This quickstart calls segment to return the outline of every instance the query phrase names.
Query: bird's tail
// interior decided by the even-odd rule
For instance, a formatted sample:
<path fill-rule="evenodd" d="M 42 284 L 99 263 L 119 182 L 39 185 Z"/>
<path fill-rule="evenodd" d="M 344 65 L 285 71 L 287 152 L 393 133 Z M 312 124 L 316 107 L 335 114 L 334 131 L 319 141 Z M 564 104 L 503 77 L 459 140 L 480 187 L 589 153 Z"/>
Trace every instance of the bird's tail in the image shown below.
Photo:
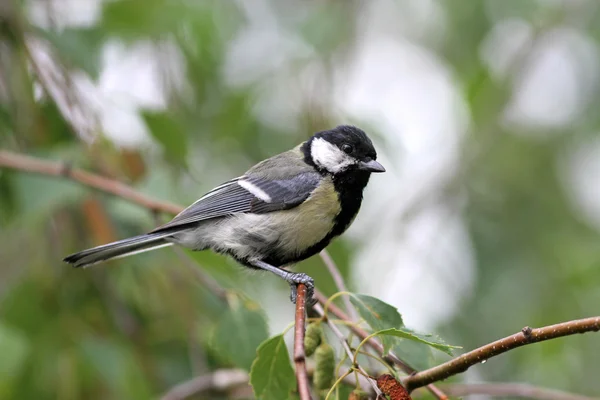
<path fill-rule="evenodd" d="M 67 256 L 64 261 L 71 264 L 75 267 L 86 267 L 106 260 L 123 257 L 143 252 L 162 247 L 173 244 L 164 239 L 172 234 L 163 232 L 161 233 L 153 233 L 141 235 L 100 246 L 89 249 Z"/>

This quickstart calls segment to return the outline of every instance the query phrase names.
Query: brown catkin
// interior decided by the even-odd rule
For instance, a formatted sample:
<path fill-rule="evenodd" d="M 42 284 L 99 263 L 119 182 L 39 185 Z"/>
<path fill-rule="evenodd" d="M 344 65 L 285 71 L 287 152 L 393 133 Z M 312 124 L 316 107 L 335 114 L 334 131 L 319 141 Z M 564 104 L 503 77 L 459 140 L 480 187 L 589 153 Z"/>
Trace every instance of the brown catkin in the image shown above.
<path fill-rule="evenodd" d="M 408 392 L 392 375 L 388 374 L 384 374 L 377 378 L 377 384 L 378 388 L 382 391 L 382 393 L 388 396 L 390 400 L 412 400 L 412 399 Z"/>
<path fill-rule="evenodd" d="M 313 380 L 314 385 L 317 390 L 323 390 L 328 389 L 333 385 L 335 370 L 335 357 L 333 348 L 328 343 L 323 343 L 318 346 L 315 352 L 315 370 Z"/>
<path fill-rule="evenodd" d="M 320 323 L 313 322 L 308 325 L 306 331 L 304 340 L 305 354 L 308 357 L 310 357 L 321 343 L 323 333 L 322 328 Z"/>

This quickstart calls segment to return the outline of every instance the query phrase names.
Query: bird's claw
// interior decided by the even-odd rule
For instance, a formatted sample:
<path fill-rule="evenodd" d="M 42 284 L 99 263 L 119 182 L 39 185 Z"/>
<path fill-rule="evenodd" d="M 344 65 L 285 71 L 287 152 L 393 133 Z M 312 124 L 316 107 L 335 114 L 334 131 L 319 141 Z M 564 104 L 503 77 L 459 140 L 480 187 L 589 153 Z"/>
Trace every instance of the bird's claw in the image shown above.
<path fill-rule="evenodd" d="M 317 301 L 314 297 L 314 281 L 311 277 L 306 274 L 302 273 L 291 273 L 288 277 L 288 281 L 290 285 L 291 290 L 290 299 L 292 303 L 296 304 L 297 296 L 297 285 L 301 284 L 305 285 L 307 290 L 306 297 L 306 303 L 309 307 L 317 303 Z"/>

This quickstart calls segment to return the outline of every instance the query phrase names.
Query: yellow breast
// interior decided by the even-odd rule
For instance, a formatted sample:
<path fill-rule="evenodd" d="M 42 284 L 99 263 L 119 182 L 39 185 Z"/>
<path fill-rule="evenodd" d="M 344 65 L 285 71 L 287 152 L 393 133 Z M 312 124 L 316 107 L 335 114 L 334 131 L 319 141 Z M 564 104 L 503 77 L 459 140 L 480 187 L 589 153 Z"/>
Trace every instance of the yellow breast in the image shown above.
<path fill-rule="evenodd" d="M 334 188 L 333 182 L 330 177 L 326 177 L 322 183 L 317 187 L 306 201 L 294 209 L 273 213 L 273 217 L 280 223 L 285 225 L 281 231 L 280 243 L 285 250 L 294 253 L 300 253 L 318 242 L 322 239 L 330 232 L 334 225 L 334 220 L 341 210 L 338 195 Z M 303 228 L 298 229 L 299 225 Z"/>

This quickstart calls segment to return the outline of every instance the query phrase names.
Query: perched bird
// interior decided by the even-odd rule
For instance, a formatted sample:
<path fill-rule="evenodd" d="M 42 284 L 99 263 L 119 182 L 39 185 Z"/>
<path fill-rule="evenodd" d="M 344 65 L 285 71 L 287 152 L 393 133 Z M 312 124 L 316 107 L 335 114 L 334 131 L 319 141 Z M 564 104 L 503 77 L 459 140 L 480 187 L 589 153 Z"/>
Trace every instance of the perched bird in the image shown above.
<path fill-rule="evenodd" d="M 306 284 L 310 302 L 314 288 L 314 280 L 306 274 L 290 272 L 282 268 L 298 262 L 318 253 L 349 227 L 360 209 L 364 190 L 372 172 L 385 172 L 384 167 L 376 161 L 377 155 L 371 141 L 363 131 L 353 126 L 342 125 L 330 130 L 319 132 L 295 148 L 260 162 L 241 176 L 214 188 L 167 223 L 148 233 L 86 250 L 68 256 L 63 260 L 75 267 L 84 267 L 103 261 L 175 244 L 194 250 L 209 250 L 228 255 L 247 267 L 273 272 L 291 284 L 291 299 L 295 304 L 298 284 Z"/>

